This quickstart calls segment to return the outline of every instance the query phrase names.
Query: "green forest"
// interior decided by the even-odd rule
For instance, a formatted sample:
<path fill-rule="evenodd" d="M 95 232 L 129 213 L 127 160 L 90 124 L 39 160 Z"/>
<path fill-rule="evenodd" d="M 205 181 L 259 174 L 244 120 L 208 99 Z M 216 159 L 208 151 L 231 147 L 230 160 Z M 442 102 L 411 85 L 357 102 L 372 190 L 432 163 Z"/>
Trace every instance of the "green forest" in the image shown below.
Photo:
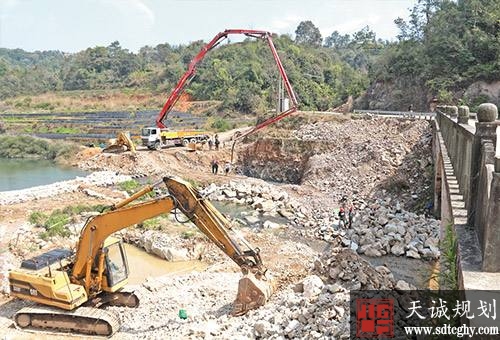
<path fill-rule="evenodd" d="M 465 88 L 478 81 L 490 82 L 500 79 L 500 5 L 498 0 L 418 0 L 410 12 L 409 20 L 393 19 L 400 32 L 395 41 L 382 41 L 368 26 L 350 36 L 335 32 L 324 38 L 312 21 L 302 21 L 296 29 L 294 39 L 289 35 L 274 36 L 273 40 L 299 100 L 301 110 L 327 110 L 342 104 L 351 95 L 359 108 L 377 106 L 393 109 L 405 109 L 410 98 L 418 98 L 414 103 L 417 109 L 424 110 L 429 98 L 435 98 L 444 103 L 459 103 L 473 106 L 490 99 L 481 95 L 464 95 Z M 124 89 L 146 91 L 153 94 L 164 93 L 166 98 L 193 58 L 204 44 L 201 40 L 186 45 L 172 46 L 167 43 L 143 47 L 136 53 L 131 53 L 116 41 L 107 46 L 97 46 L 72 54 L 56 51 L 27 52 L 20 49 L 0 49 L 0 99 L 5 100 L 13 97 L 35 95 L 48 92 Z M 248 39 L 239 43 L 223 44 L 210 52 L 198 67 L 197 76 L 185 91 L 194 100 L 217 100 L 222 102 L 220 109 L 238 112 L 255 113 L 274 108 L 279 76 L 266 42 Z M 375 101 L 371 97 L 381 87 L 391 92 Z"/>

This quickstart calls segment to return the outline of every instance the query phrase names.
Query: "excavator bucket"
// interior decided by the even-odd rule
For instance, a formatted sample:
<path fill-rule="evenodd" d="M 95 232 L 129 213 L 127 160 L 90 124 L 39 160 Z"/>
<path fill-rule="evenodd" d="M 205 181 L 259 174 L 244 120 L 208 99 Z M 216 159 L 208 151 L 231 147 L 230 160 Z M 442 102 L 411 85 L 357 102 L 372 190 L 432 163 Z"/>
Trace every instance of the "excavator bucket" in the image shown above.
<path fill-rule="evenodd" d="M 243 315 L 250 310 L 258 308 L 266 303 L 275 290 L 275 283 L 273 279 L 265 276 L 258 280 L 253 273 L 247 273 L 239 282 L 237 296 L 233 306 L 232 315 L 237 316 Z"/>
<path fill-rule="evenodd" d="M 128 131 L 124 132 L 119 132 L 116 139 L 112 140 L 111 139 L 110 145 L 103 149 L 103 152 L 110 153 L 117 153 L 122 152 L 128 150 L 134 153 L 136 152 L 136 148 L 134 143 L 132 140 Z"/>

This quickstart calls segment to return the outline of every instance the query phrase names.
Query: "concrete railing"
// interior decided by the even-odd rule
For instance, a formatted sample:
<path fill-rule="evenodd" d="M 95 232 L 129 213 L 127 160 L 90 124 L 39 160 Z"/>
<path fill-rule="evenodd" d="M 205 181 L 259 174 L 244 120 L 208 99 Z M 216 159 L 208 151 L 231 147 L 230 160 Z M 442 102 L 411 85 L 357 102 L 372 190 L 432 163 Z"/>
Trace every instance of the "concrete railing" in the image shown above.
<path fill-rule="evenodd" d="M 364 110 L 357 109 L 353 110 L 353 114 L 363 114 L 379 116 L 388 117 L 398 117 L 408 119 L 419 119 L 432 120 L 435 115 L 435 112 L 426 112 L 404 111 L 398 111 L 376 110 Z"/>
<path fill-rule="evenodd" d="M 435 147 L 434 157 L 442 157 L 436 161 L 436 193 L 440 193 L 435 205 L 440 212 L 442 218 L 453 222 L 458 235 L 469 239 L 469 246 L 474 249 L 473 242 L 478 243 L 479 253 L 474 256 L 480 256 L 480 270 L 487 272 L 500 272 L 500 151 L 498 145 L 500 138 L 497 130 L 500 125 L 498 118 L 498 109 L 494 104 L 480 104 L 477 114 L 477 121 L 474 126 L 469 125 L 470 114 L 468 107 L 438 106 L 436 112 L 436 130 Z M 442 182 L 443 178 L 447 178 L 444 186 Z M 466 247 L 466 242 L 462 248 Z"/>

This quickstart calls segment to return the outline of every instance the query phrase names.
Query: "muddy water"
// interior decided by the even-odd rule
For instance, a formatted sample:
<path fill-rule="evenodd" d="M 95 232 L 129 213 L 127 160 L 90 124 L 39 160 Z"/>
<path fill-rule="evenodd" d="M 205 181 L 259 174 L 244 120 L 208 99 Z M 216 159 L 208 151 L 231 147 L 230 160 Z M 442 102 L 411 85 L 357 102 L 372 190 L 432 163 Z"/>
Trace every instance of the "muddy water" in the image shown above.
<path fill-rule="evenodd" d="M 376 258 L 364 256 L 362 254 L 362 257 L 374 266 L 384 265 L 391 270 L 394 276 L 395 280 L 404 280 L 421 289 L 425 289 L 429 287 L 429 281 L 433 274 L 433 268 L 434 262 L 430 261 L 426 261 L 404 257 L 386 256 Z"/>
<path fill-rule="evenodd" d="M 208 267 L 208 265 L 200 261 L 193 260 L 189 261 L 185 261 L 169 262 L 154 255 L 146 253 L 145 251 L 135 246 L 129 244 L 125 244 L 125 248 L 126 252 L 130 271 L 129 278 L 129 284 L 139 284 L 145 281 L 147 277 L 157 277 L 168 274 L 173 274 L 171 275 L 187 273 L 194 271 L 202 271 Z"/>

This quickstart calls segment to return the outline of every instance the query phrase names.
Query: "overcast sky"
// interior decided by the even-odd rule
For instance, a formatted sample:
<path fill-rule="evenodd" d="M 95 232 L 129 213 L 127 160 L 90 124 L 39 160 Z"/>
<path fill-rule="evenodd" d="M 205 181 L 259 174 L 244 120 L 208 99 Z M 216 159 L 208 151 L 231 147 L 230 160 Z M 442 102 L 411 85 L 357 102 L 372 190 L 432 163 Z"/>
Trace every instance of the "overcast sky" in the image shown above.
<path fill-rule="evenodd" d="M 319 28 L 324 38 L 336 30 L 343 34 L 355 32 L 367 25 L 376 33 L 378 38 L 393 40 L 398 32 L 392 20 L 399 16 L 407 19 L 409 10 L 417 0 L 0 0 L 0 47 L 21 48 L 29 51 L 40 50 L 59 50 L 67 52 L 75 52 L 89 47 L 106 46 L 117 39 L 123 47 L 135 52 L 141 47 L 147 45 L 153 46 L 165 42 L 175 45 L 202 39 L 208 41 L 217 33 L 227 28 L 241 28 L 260 29 L 278 33 L 288 33 L 293 35 L 297 26 L 301 21 L 310 20 Z"/>

